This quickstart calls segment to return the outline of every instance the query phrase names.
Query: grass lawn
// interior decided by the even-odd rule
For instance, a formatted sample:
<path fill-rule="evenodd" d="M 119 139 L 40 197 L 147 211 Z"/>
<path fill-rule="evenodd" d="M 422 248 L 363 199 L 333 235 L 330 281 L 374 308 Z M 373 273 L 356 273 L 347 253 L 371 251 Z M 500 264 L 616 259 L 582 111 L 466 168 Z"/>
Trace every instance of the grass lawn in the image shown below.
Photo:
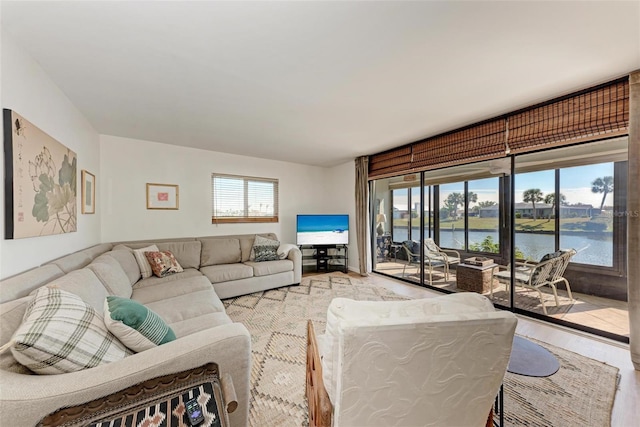
<path fill-rule="evenodd" d="M 592 220 L 591 218 L 562 218 L 560 221 L 560 227 L 561 231 L 582 231 L 586 232 L 593 231 L 603 231 L 612 232 L 612 218 L 597 218 Z M 547 232 L 551 232 L 555 231 L 555 220 L 539 219 L 535 220 L 528 218 L 516 218 L 516 231 Z M 469 229 L 482 230 L 497 230 L 498 226 L 498 218 L 489 218 L 469 217 Z M 464 229 L 464 219 L 455 220 L 447 219 L 440 222 L 441 228 L 447 228 Z M 409 219 L 395 219 L 393 223 L 397 226 L 407 226 Z M 593 223 L 605 224 L 607 228 L 593 230 L 592 231 Z M 420 218 L 412 218 L 412 227 L 420 227 Z"/>

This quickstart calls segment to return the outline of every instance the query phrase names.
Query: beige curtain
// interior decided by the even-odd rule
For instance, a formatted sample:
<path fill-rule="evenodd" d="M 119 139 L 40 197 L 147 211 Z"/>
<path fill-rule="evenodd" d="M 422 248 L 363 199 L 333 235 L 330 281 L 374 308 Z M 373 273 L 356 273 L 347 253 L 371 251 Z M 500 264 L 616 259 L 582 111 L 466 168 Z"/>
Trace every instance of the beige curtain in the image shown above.
<path fill-rule="evenodd" d="M 367 243 L 368 219 L 368 156 L 362 156 L 355 159 L 355 190 L 356 212 L 355 219 L 359 269 L 362 276 L 368 275 L 367 270 L 367 259 L 368 247 Z"/>
<path fill-rule="evenodd" d="M 640 256 L 640 196 L 638 191 L 633 191 L 640 179 L 640 69 L 630 74 L 630 115 L 628 149 L 629 164 L 628 162 L 627 203 L 628 214 L 627 219 L 628 246 L 627 259 L 628 273 L 627 277 L 628 283 L 628 309 L 630 328 L 630 348 L 631 358 L 635 369 L 640 371 L 640 264 L 638 260 Z"/>

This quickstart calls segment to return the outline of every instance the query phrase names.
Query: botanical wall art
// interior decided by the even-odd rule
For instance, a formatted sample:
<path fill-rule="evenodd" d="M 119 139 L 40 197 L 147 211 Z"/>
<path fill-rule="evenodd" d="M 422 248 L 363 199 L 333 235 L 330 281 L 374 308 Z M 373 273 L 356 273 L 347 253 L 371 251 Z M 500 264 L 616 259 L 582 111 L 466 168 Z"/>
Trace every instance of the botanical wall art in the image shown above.
<path fill-rule="evenodd" d="M 146 197 L 147 203 L 147 209 L 160 209 L 177 210 L 179 207 L 179 189 L 178 185 L 165 184 L 147 183 L 146 188 L 147 193 Z"/>
<path fill-rule="evenodd" d="M 95 214 L 96 193 L 95 191 L 96 187 L 95 176 L 87 171 L 83 169 L 81 174 L 82 178 L 82 214 Z"/>
<path fill-rule="evenodd" d="M 4 123 L 5 198 L 5 239 L 12 239 L 75 232 L 77 228 L 77 158 L 75 153 L 12 110 L 4 109 L 3 113 Z"/>

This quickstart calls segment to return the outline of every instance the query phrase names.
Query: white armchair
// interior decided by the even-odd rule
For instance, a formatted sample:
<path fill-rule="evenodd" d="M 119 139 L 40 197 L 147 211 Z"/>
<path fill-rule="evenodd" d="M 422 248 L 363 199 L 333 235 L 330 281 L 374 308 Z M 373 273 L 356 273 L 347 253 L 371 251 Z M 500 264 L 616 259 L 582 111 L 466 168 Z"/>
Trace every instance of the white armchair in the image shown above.
<path fill-rule="evenodd" d="M 517 320 L 511 312 L 497 311 L 486 297 L 473 293 L 462 293 L 427 299 L 383 302 L 357 301 L 341 298 L 334 299 L 328 309 L 326 333 L 316 338 L 310 321 L 309 326 L 307 365 L 307 394 L 309 401 L 310 426 L 367 426 L 371 425 L 416 426 L 481 426 L 485 424 L 503 379 L 509 359 Z"/>

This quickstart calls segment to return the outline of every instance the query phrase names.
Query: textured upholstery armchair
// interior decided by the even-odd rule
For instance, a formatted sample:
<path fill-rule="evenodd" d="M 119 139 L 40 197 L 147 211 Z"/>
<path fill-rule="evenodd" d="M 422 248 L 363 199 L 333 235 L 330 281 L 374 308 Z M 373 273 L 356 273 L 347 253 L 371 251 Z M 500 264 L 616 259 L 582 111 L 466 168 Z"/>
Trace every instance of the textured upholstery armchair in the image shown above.
<path fill-rule="evenodd" d="M 328 308 L 326 334 L 316 337 L 310 321 L 308 329 L 307 380 L 310 426 L 365 426 L 372 425 L 417 426 L 484 426 L 502 382 L 508 363 L 517 320 L 512 312 L 497 311 L 486 297 L 473 292 L 418 300 L 373 302 L 335 298 Z"/>

